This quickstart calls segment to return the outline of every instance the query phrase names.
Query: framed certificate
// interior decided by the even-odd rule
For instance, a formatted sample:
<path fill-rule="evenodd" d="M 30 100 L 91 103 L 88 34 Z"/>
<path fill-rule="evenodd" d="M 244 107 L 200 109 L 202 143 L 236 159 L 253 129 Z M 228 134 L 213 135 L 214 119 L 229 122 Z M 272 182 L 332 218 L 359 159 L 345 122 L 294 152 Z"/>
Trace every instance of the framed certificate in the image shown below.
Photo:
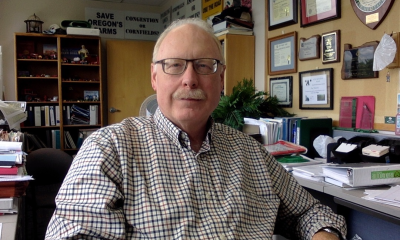
<path fill-rule="evenodd" d="M 275 37 L 273 37 L 268 39 L 268 50 L 269 48 L 268 55 L 268 71 L 269 75 L 276 75 L 280 74 L 293 73 L 297 72 L 297 32 L 296 31 Z"/>
<path fill-rule="evenodd" d="M 268 30 L 272 30 L 290 25 L 295 24 L 298 22 L 297 5 L 297 1 L 295 0 L 275 0 L 273 1 L 267 1 L 268 5 L 269 20 L 268 23 Z"/>
<path fill-rule="evenodd" d="M 300 10 L 301 18 L 300 16 L 301 22 L 301 27 L 305 27 L 327 21 L 340 18 L 341 17 L 341 13 L 340 0 L 300 0 Z"/>
<path fill-rule="evenodd" d="M 300 72 L 299 73 L 299 109 L 322 110 L 333 110 L 333 68 L 325 68 L 327 69 L 322 69 Z"/>
<path fill-rule="evenodd" d="M 282 107 L 292 108 L 292 85 L 293 77 L 291 76 L 287 76 L 283 77 L 275 78 L 270 78 L 270 96 L 275 97 L 278 99 L 278 104 Z"/>

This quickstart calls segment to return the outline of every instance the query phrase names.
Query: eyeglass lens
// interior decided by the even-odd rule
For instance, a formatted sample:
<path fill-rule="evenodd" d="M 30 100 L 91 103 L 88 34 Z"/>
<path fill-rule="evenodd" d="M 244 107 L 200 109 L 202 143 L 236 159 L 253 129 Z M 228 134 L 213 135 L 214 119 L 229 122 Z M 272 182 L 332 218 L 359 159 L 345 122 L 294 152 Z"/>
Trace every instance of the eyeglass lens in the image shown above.
<path fill-rule="evenodd" d="M 204 74 L 202 75 L 215 73 L 218 67 L 218 62 L 214 59 L 205 58 L 201 59 L 195 59 L 191 60 L 179 59 L 164 59 L 162 62 L 164 72 L 168 74 L 179 74 L 183 73 L 186 69 L 187 65 L 187 62 L 192 62 L 194 70 L 199 74 Z"/>

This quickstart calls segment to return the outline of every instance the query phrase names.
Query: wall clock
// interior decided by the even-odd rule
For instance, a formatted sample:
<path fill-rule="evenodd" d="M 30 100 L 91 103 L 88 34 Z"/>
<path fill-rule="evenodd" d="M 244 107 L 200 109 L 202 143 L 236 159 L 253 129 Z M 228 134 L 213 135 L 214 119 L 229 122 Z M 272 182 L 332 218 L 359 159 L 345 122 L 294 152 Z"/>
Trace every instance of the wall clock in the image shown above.
<path fill-rule="evenodd" d="M 395 0 L 350 0 L 353 9 L 357 16 L 361 21 L 365 25 L 372 29 L 376 29 L 384 19 L 390 10 Z"/>

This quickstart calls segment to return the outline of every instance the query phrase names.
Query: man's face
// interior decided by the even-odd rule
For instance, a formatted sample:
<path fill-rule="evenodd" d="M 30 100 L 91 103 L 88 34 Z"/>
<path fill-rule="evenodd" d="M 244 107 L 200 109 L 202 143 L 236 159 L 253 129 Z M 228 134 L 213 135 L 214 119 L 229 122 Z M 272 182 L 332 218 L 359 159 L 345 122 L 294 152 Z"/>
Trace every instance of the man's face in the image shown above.
<path fill-rule="evenodd" d="M 162 64 L 152 64 L 152 87 L 157 93 L 157 101 L 160 109 L 167 118 L 179 127 L 184 128 L 183 126 L 192 125 L 192 126 L 205 124 L 208 118 L 218 104 L 220 98 L 220 94 L 223 89 L 224 73 L 224 66 L 219 64 L 216 73 L 205 75 L 198 74 L 193 68 L 193 62 L 187 62 L 187 67 L 185 71 L 178 75 L 170 75 L 163 72 Z M 156 60 L 162 60 L 168 58 L 194 59 L 203 58 L 210 58 L 222 60 L 217 45 L 208 34 L 199 28 L 192 25 L 185 25 L 172 30 L 161 43 Z M 191 96 L 188 92 L 194 92 L 198 91 L 196 96 Z"/>

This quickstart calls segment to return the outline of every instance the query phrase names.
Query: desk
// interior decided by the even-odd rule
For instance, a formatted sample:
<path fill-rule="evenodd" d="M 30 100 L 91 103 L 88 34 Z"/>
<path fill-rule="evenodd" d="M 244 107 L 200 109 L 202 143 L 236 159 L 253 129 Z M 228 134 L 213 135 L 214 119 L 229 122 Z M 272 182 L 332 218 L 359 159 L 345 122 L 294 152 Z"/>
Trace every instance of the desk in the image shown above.
<path fill-rule="evenodd" d="M 15 239 L 17 224 L 18 215 L 17 214 L 13 214 L 11 215 L 6 215 L 0 216 L 0 221 L 2 224 L 1 240 L 11 240 Z"/>
<path fill-rule="evenodd" d="M 363 199 L 365 187 L 363 188 L 348 190 L 323 182 L 317 182 L 305 179 L 299 177 L 295 177 L 300 184 L 324 204 L 328 205 L 337 213 L 345 216 L 348 227 L 348 232 L 347 239 L 352 239 L 356 233 L 358 235 L 364 240 L 391 239 L 400 239 L 400 208 Z"/>

